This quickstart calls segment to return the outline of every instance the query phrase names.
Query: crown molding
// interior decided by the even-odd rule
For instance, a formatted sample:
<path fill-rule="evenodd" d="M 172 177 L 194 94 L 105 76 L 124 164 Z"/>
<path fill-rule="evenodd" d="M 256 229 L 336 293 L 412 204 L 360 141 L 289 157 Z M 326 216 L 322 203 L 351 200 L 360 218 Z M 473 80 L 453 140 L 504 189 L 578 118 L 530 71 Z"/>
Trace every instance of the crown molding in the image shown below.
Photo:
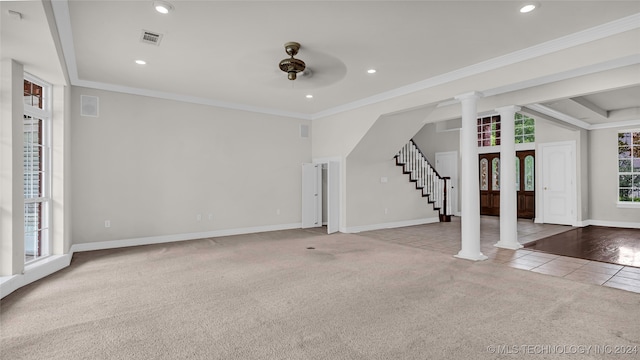
<path fill-rule="evenodd" d="M 197 97 L 175 93 L 164 92 L 160 91 L 130 87 L 112 84 L 82 80 L 75 80 L 72 85 L 96 89 L 156 98 L 210 106 L 228 109 L 238 110 L 263 114 L 280 116 L 294 118 L 304 120 L 312 120 L 312 115 L 301 113 L 291 112 L 270 108 L 257 107 L 248 105 Z"/>
<path fill-rule="evenodd" d="M 636 127 L 640 126 L 640 118 L 635 120 L 623 121 L 607 123 L 595 124 L 590 126 L 588 130 L 596 130 L 613 128 L 628 127 Z"/>
<path fill-rule="evenodd" d="M 586 130 L 596 130 L 614 128 L 640 126 L 640 119 L 596 124 L 590 124 L 576 118 L 550 108 L 541 104 L 532 104 L 525 107 L 551 117 L 565 122 Z"/>
<path fill-rule="evenodd" d="M 640 13 L 635 14 L 588 29 L 552 40 L 469 66 L 423 80 L 415 83 L 311 114 L 291 112 L 277 109 L 258 107 L 249 105 L 195 97 L 181 94 L 141 89 L 79 79 L 68 4 L 68 0 L 51 1 L 69 76 L 72 85 L 119 92 L 218 107 L 309 120 L 315 120 L 380 102 L 479 74 L 513 64 L 618 34 L 627 31 L 640 28 Z M 557 81 L 554 75 L 537 79 L 484 92 L 485 96 L 490 96 L 531 86 Z M 562 76 L 571 76 L 570 71 Z M 640 60 L 634 59 L 636 63 Z"/>

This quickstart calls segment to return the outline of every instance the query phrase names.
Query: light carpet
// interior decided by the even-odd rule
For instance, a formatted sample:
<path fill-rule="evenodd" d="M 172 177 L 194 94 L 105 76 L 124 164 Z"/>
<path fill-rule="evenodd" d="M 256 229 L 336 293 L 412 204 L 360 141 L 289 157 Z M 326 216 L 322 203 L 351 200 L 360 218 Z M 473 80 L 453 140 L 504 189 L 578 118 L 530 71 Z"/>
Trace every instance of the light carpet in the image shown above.
<path fill-rule="evenodd" d="M 540 359 L 567 358 L 567 351 L 586 352 L 569 358 L 603 358 L 593 347 L 587 352 L 586 346 L 624 346 L 628 349 L 640 346 L 640 294 L 524 271 L 489 262 L 470 262 L 432 251 L 404 247 L 353 234 L 320 235 L 300 229 L 75 254 L 71 266 L 42 280 L 22 288 L 3 299 L 0 304 L 1 359 L 422 359 L 487 359 L 525 357 Z M 608 354 L 607 358 L 639 358 L 635 355 Z"/>

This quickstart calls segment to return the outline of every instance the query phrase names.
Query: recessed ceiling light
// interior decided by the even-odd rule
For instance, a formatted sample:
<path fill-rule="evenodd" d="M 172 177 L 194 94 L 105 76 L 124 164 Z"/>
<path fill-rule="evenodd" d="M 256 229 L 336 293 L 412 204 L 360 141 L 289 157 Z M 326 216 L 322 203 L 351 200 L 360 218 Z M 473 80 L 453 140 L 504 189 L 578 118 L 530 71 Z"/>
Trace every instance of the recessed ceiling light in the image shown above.
<path fill-rule="evenodd" d="M 156 11 L 162 14 L 167 14 L 172 10 L 175 8 L 169 3 L 165 1 L 159 0 L 155 0 L 157 1 L 153 1 L 153 5 Z"/>
<path fill-rule="evenodd" d="M 306 98 L 309 99 L 313 98 L 313 95 L 312 94 L 308 94 L 307 93 Z"/>
<path fill-rule="evenodd" d="M 524 5 L 520 8 L 520 12 L 523 13 L 527 13 L 532 11 L 538 7 L 538 4 L 536 3 L 529 3 Z"/>
<path fill-rule="evenodd" d="M 368 72 L 366 73 L 373 74 L 377 72 L 375 69 L 370 69 L 366 71 Z"/>
<path fill-rule="evenodd" d="M 146 65 L 146 61 L 142 60 L 135 60 L 135 63 L 139 65 Z"/>

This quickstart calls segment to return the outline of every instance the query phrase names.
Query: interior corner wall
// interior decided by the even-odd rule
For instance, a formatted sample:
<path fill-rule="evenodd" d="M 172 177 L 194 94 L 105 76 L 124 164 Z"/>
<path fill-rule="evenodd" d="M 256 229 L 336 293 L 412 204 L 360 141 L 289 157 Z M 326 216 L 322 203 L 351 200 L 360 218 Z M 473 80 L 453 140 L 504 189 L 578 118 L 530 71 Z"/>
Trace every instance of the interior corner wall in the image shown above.
<path fill-rule="evenodd" d="M 0 276 L 8 276 L 22 273 L 24 266 L 24 215 L 23 172 L 23 116 L 24 112 L 23 97 L 23 91 L 24 69 L 22 64 L 12 59 L 2 59 L 0 63 Z"/>
<path fill-rule="evenodd" d="M 409 176 L 403 173 L 402 168 L 396 165 L 392 158 L 386 161 L 370 162 L 348 161 L 346 178 L 349 191 L 346 201 L 348 213 L 348 229 L 370 226 L 384 226 L 385 224 L 402 223 L 427 219 L 438 219 L 438 214 L 416 188 L 415 183 L 409 181 Z M 381 179 L 386 177 L 386 183 Z"/>
<path fill-rule="evenodd" d="M 577 165 L 578 167 L 578 197 L 579 200 L 578 205 L 579 210 L 578 213 L 578 221 L 590 220 L 590 199 L 589 195 L 590 181 L 589 173 L 590 169 L 589 158 L 589 131 L 584 129 L 579 129 L 579 135 L 580 141 L 577 149 L 578 153 Z"/>
<path fill-rule="evenodd" d="M 71 87 L 71 149 L 73 194 L 72 199 L 72 236 L 74 244 L 170 235 L 301 224 L 301 163 L 311 162 L 311 139 L 300 137 L 300 124 L 310 125 L 310 121 L 290 118 L 78 87 Z M 99 100 L 98 117 L 80 116 L 80 95 L 98 96 Z"/>
<path fill-rule="evenodd" d="M 609 128 L 611 129 L 589 130 L 589 171 L 590 185 L 589 189 L 590 207 L 590 218 L 592 221 L 618 223 L 632 223 L 640 227 L 640 208 L 617 208 L 618 192 L 618 152 L 617 133 L 621 130 L 631 130 L 628 128 Z M 636 130 L 640 128 L 637 126 L 630 128 Z"/>

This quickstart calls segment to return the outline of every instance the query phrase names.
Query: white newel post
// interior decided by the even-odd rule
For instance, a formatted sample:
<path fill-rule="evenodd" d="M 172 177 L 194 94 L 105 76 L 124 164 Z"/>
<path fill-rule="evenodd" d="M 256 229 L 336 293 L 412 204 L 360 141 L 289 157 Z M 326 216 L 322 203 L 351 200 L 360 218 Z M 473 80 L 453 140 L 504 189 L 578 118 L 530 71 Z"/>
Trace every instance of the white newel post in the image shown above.
<path fill-rule="evenodd" d="M 496 247 L 515 250 L 524 247 L 518 242 L 517 227 L 517 205 L 516 172 L 515 161 L 516 157 L 515 144 L 515 128 L 514 121 L 515 113 L 520 110 L 520 107 L 511 105 L 495 109 L 500 115 L 501 130 L 500 173 L 500 239 L 495 245 Z"/>
<path fill-rule="evenodd" d="M 472 92 L 457 96 L 456 99 L 461 101 L 462 111 L 462 125 L 460 138 L 461 160 L 461 198 L 462 202 L 461 217 L 461 251 L 454 257 L 477 261 L 488 259 L 485 255 L 481 253 L 480 244 L 480 210 L 479 177 L 477 142 L 477 99 L 482 95 L 477 92 Z"/>

